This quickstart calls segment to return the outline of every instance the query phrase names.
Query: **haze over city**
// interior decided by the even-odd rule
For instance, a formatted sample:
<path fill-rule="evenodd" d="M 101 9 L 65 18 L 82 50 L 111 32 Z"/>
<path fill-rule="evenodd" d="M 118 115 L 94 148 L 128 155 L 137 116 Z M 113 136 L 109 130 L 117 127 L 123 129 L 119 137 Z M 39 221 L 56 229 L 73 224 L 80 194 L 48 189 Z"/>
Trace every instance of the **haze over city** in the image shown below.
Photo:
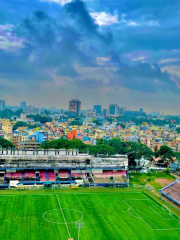
<path fill-rule="evenodd" d="M 167 1 L 160 0 L 156 1 L 152 0 L 147 1 L 137 0 L 118 1 L 112 0 L 89 0 L 85 1 L 57 0 L 34 0 L 28 1 L 0 0 L 0 86 L 1 90 L 0 99 L 4 99 L 8 105 L 18 105 L 21 100 L 26 101 L 38 107 L 47 107 L 68 108 L 68 101 L 77 95 L 82 102 L 82 109 L 92 108 L 93 104 L 100 104 L 106 107 L 112 103 L 134 110 L 144 108 L 147 112 L 156 111 L 163 112 L 167 114 L 179 114 L 180 91 L 179 86 L 180 81 L 179 58 L 180 49 L 179 38 L 179 16 L 180 2 L 175 0 Z"/>

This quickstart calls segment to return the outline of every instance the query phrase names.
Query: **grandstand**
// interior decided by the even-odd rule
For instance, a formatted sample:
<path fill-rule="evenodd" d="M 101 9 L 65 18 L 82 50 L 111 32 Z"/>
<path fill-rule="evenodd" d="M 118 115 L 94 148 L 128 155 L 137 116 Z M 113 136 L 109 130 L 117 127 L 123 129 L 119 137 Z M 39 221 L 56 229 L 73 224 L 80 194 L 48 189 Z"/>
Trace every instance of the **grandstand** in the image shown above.
<path fill-rule="evenodd" d="M 51 182 L 51 184 L 83 184 L 86 186 L 92 185 L 101 186 L 108 186 L 113 185 L 128 186 L 129 182 L 127 170 L 128 166 L 128 159 L 126 155 L 100 156 L 95 157 L 88 154 L 82 154 L 77 151 L 79 150 L 71 149 L 67 150 L 63 149 L 49 150 L 31 150 L 25 151 L 21 150 L 9 150 L 1 149 L 0 161 L 1 183 L 7 185 L 11 180 L 19 181 L 19 184 L 28 185 L 33 185 L 35 184 L 42 185 L 47 182 Z"/>
<path fill-rule="evenodd" d="M 180 179 L 179 177 L 176 181 L 167 186 L 161 190 L 160 191 L 161 195 L 162 194 L 177 204 L 180 205 Z"/>

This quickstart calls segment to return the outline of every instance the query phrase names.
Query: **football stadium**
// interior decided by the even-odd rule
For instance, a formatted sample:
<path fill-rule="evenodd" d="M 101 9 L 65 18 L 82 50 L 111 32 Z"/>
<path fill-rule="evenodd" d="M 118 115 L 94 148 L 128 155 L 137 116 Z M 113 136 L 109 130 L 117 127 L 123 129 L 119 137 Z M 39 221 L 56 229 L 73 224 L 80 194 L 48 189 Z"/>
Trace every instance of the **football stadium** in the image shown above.
<path fill-rule="evenodd" d="M 3 240 L 8 240 L 12 239 L 17 240 L 42 240 L 61 239 L 66 240 L 70 239 L 77 240 L 107 240 L 112 239 L 116 240 L 123 239 L 152 239 L 154 240 L 179 239 L 180 233 L 179 187 L 180 185 L 179 179 L 166 188 L 161 190 L 161 198 L 148 189 L 137 187 L 133 188 L 129 186 L 128 165 L 128 160 L 126 155 L 100 156 L 95 157 L 88 154 L 82 154 L 77 150 L 66 150 L 62 149 L 56 150 L 6 150 L 2 149 L 0 157 L 0 177 L 1 181 L 0 202 L 0 216 L 1 220 L 0 235 Z M 162 194 L 166 194 L 165 199 Z M 167 197 L 170 196 L 171 200 Z"/>
<path fill-rule="evenodd" d="M 113 239 L 117 240 L 122 239 L 155 239 L 159 239 L 163 240 L 170 239 L 174 240 L 179 239 L 180 233 L 180 226 L 178 212 L 173 209 L 170 210 L 165 204 L 149 196 L 146 192 L 128 189 L 88 189 L 54 190 L 24 191 L 1 191 L 0 199 L 1 225 L 0 230 L 1 238 L 5 240 L 14 239 L 38 240 L 51 239 L 75 239 L 98 240 L 102 239 L 106 240 Z"/>

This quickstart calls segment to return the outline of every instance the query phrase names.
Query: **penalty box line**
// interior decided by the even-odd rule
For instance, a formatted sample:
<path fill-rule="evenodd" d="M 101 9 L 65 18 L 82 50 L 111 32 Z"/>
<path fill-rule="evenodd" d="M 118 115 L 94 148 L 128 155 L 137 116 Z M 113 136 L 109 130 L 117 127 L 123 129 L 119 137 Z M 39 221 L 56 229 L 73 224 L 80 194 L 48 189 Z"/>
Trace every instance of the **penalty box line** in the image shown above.
<path fill-rule="evenodd" d="M 153 229 L 152 228 L 139 214 L 128 204 L 125 200 L 123 200 L 125 204 L 127 204 L 129 207 L 130 208 L 137 214 L 140 219 L 144 221 L 149 228 L 151 228 L 151 230 L 155 230 Z"/>
<path fill-rule="evenodd" d="M 57 194 L 56 195 L 58 202 L 59 206 L 61 210 L 62 215 L 66 226 L 69 237 L 70 238 L 71 238 L 70 234 L 66 220 L 64 214 L 59 200 Z"/>
<path fill-rule="evenodd" d="M 166 231 L 171 230 L 180 230 L 180 228 L 176 228 L 162 229 L 154 229 L 140 216 L 128 203 L 124 200 L 123 200 L 125 204 L 127 204 L 129 208 L 131 208 L 143 222 L 146 223 L 146 224 L 151 230 L 156 231 L 162 230 Z M 151 199 L 148 200 L 150 200 L 154 203 Z M 141 200 L 140 198 L 139 200 Z"/>
<path fill-rule="evenodd" d="M 167 220 L 174 220 L 171 218 L 164 218 L 163 216 L 150 206 L 148 207 L 151 208 L 155 213 L 156 211 L 156 215 L 157 213 L 162 219 Z M 162 210 L 161 207 L 160 209 Z"/>
<path fill-rule="evenodd" d="M 179 218 L 176 214 L 167 207 L 161 203 L 159 203 L 157 200 L 153 199 L 156 201 L 160 204 L 161 204 L 161 206 L 163 206 L 173 213 L 177 218 Z M 151 201 L 159 208 L 161 209 L 161 207 L 159 206 L 153 201 L 142 192 L 140 193 L 144 195 L 142 196 L 144 196 Z M 172 218 L 176 221 L 178 222 L 178 220 L 172 216 L 169 216 Z M 166 214 L 168 213 L 162 209 Z"/>

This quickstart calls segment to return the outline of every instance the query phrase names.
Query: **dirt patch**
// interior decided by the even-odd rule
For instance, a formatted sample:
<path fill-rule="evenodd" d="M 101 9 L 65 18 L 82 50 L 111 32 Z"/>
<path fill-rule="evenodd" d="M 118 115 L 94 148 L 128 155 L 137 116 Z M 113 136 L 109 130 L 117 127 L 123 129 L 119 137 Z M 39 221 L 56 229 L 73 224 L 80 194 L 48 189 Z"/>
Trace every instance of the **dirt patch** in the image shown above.
<path fill-rule="evenodd" d="M 166 179 L 156 179 L 154 180 L 163 186 L 161 187 L 164 187 L 168 185 L 174 181 L 174 179 L 170 180 Z"/>

